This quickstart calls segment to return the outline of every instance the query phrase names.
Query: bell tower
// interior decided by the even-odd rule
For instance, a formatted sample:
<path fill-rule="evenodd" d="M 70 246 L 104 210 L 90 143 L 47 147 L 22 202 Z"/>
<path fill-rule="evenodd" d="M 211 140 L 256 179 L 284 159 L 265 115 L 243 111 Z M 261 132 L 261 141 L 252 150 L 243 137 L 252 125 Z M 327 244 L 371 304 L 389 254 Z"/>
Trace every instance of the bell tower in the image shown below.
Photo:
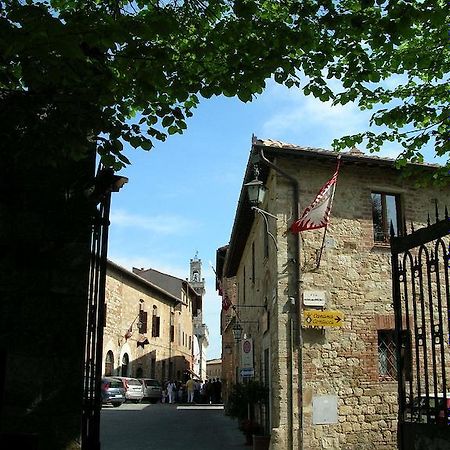
<path fill-rule="evenodd" d="M 198 257 L 198 252 L 196 252 L 195 257 L 190 260 L 190 278 L 189 282 L 198 294 L 202 296 L 205 294 L 205 279 L 201 277 L 201 261 Z"/>

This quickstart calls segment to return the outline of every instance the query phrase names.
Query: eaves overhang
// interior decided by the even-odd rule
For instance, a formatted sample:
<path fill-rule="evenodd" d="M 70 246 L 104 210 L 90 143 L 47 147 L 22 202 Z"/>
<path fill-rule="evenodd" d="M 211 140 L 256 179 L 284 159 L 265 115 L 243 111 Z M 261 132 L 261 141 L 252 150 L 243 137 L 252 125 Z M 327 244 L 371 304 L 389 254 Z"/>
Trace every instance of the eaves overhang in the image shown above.
<path fill-rule="evenodd" d="M 244 185 L 253 179 L 253 159 L 263 151 L 265 157 L 273 162 L 282 159 L 294 159 L 301 158 L 308 160 L 336 161 L 337 156 L 340 155 L 342 164 L 384 167 L 396 170 L 395 159 L 376 156 L 369 156 L 356 149 L 340 153 L 323 149 L 307 147 L 302 147 L 278 141 L 257 139 L 253 136 L 252 146 L 244 175 L 229 243 L 223 270 L 224 277 L 231 277 L 236 275 L 255 217 L 255 213 L 251 208 Z M 409 167 L 416 167 L 426 171 L 434 171 L 440 166 L 433 164 L 408 164 Z M 269 173 L 269 168 L 261 161 L 259 179 L 266 183 Z"/>
<path fill-rule="evenodd" d="M 163 289 L 147 280 L 136 274 L 115 263 L 108 259 L 107 264 L 107 269 L 112 272 L 115 272 L 120 274 L 125 278 L 132 280 L 146 290 L 152 292 L 157 292 L 168 300 L 176 304 L 182 303 L 181 300 L 171 294 Z"/>

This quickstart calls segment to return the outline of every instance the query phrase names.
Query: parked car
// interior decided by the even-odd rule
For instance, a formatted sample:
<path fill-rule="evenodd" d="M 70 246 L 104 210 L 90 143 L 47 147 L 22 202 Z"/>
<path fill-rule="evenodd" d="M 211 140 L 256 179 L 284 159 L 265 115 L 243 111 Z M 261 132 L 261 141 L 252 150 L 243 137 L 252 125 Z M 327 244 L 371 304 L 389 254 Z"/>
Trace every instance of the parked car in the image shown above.
<path fill-rule="evenodd" d="M 144 399 L 147 400 L 147 399 L 152 403 L 156 403 L 161 400 L 162 396 L 162 389 L 161 385 L 157 380 L 148 378 L 142 378 L 138 380 L 142 383 L 144 390 Z"/>
<path fill-rule="evenodd" d="M 444 394 L 439 392 L 436 398 L 432 392 L 428 398 L 429 421 L 428 422 L 427 409 L 427 398 L 425 394 L 415 398 L 413 404 L 413 411 L 411 415 L 412 422 L 429 423 L 427 422 L 434 423 L 444 424 L 446 416 L 450 426 L 450 393 L 447 393 L 446 398 L 446 403 L 445 405 Z"/>
<path fill-rule="evenodd" d="M 143 387 L 141 383 L 138 379 L 134 378 L 126 377 L 113 377 L 121 381 L 125 390 L 125 395 L 126 401 L 131 401 L 137 403 L 141 402 L 144 396 L 144 392 Z"/>
<path fill-rule="evenodd" d="M 111 377 L 103 377 L 101 383 L 101 390 L 102 404 L 111 404 L 115 407 L 118 407 L 124 403 L 126 399 L 125 396 L 125 390 L 121 381 Z"/>

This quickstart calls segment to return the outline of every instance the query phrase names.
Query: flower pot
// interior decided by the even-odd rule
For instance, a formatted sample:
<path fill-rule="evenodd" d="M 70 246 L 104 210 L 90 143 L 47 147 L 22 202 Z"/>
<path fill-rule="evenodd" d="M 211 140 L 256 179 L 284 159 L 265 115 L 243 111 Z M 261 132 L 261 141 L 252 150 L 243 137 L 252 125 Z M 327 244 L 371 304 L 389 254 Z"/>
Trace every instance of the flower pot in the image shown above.
<path fill-rule="evenodd" d="M 253 435 L 253 450 L 267 450 L 269 449 L 270 441 L 270 436 L 264 435 Z"/>

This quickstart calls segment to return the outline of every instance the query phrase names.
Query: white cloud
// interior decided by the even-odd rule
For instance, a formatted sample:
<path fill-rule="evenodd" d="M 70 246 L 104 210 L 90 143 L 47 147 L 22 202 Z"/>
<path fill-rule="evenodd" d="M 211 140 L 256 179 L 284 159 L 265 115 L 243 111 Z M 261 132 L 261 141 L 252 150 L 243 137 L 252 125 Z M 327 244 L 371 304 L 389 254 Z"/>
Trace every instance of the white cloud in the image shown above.
<path fill-rule="evenodd" d="M 369 114 L 360 111 L 357 106 L 352 104 L 332 106 L 331 101 L 327 102 L 323 102 L 312 97 L 300 97 L 296 95 L 296 101 L 293 101 L 289 107 L 285 107 L 279 111 L 274 113 L 263 125 L 263 135 L 271 138 L 283 140 L 284 135 L 292 134 L 294 139 L 302 141 L 301 137 L 308 134 L 309 139 L 314 138 L 316 143 L 308 142 L 307 145 L 314 145 L 329 148 L 333 139 L 341 137 L 345 135 L 365 131 L 368 127 L 368 120 Z"/>
<path fill-rule="evenodd" d="M 182 234 L 187 231 L 193 230 L 199 224 L 194 221 L 180 216 L 172 215 L 157 215 L 149 217 L 136 214 L 131 214 L 124 210 L 118 209 L 111 211 L 110 221 L 116 227 L 138 228 L 162 235 L 171 235 Z"/>

